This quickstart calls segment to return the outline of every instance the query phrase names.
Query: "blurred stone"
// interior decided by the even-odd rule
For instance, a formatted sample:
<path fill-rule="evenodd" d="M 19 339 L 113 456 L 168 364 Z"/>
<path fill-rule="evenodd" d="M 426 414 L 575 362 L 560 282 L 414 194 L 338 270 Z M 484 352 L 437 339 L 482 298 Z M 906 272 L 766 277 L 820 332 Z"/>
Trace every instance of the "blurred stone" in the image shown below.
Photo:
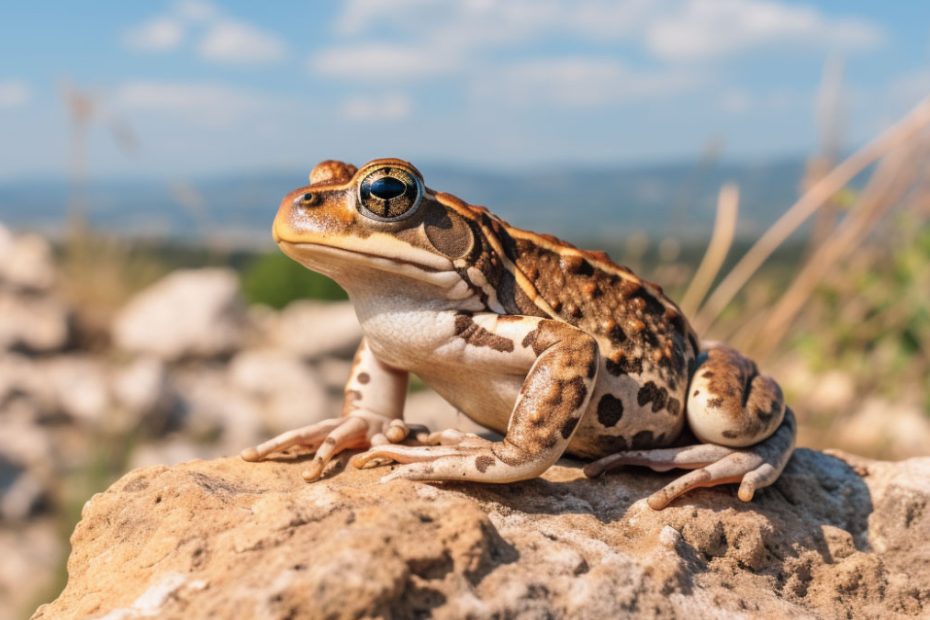
<path fill-rule="evenodd" d="M 38 416 L 33 403 L 23 398 L 17 398 L 0 406 L 0 455 L 21 468 L 33 470 L 47 470 L 51 468 L 57 452 L 54 446 L 55 437 L 46 429 L 35 422 Z"/>
<path fill-rule="evenodd" d="M 267 434 L 263 427 L 263 415 L 258 402 L 232 384 L 221 368 L 209 369 L 199 368 L 178 372 L 175 379 L 178 393 L 182 402 L 184 431 L 187 436 L 202 440 L 218 440 L 227 454 L 237 452 L 264 439 Z"/>
<path fill-rule="evenodd" d="M 855 400 L 856 394 L 856 388 L 855 383 L 850 375 L 842 371 L 836 370 L 831 370 L 816 377 L 813 382 L 812 388 L 805 396 L 805 405 L 819 412 L 839 412 L 848 410 Z"/>
<path fill-rule="evenodd" d="M 17 294 L 7 290 L 0 290 L 0 349 L 20 348 L 33 352 L 43 353 L 61 350 L 69 342 L 71 323 L 71 313 L 67 306 L 59 300 L 51 297 L 42 297 L 29 294 Z"/>
<path fill-rule="evenodd" d="M 319 374 L 293 353 L 274 349 L 243 351 L 232 360 L 229 370 L 230 381 L 239 389 L 259 399 L 266 427 L 272 432 L 282 432 L 339 414 L 338 407 L 332 406 Z"/>
<path fill-rule="evenodd" d="M 141 292 L 122 309 L 114 322 L 113 336 L 116 346 L 129 352 L 153 355 L 169 361 L 190 357 L 212 357 L 230 353 L 238 349 L 246 337 L 248 324 L 245 308 L 239 293 L 239 283 L 235 272 L 228 269 L 211 268 L 205 269 L 176 271 Z"/>
<path fill-rule="evenodd" d="M 892 454 L 897 458 L 930 455 L 930 420 L 918 404 L 893 403 L 879 398 L 868 398 L 854 414 L 837 421 L 834 426 L 836 431 L 833 436 L 835 444 L 847 450 L 855 450 L 870 454 Z"/>
<path fill-rule="evenodd" d="M 45 239 L 36 235 L 14 235 L 0 224 L 0 283 L 15 288 L 34 291 L 47 291 L 55 282 L 56 273 L 51 246 Z"/>
<path fill-rule="evenodd" d="M 7 486 L 0 479 L 0 520 L 11 521 L 25 521 L 34 516 L 43 503 L 47 495 L 45 486 L 35 475 L 28 471 L 19 471 Z M 0 456 L 0 470 L 3 469 L 2 456 Z M 5 474 L 0 473 L 0 478 Z"/>
<path fill-rule="evenodd" d="M 350 376 L 352 365 L 352 361 L 333 357 L 325 357 L 320 359 L 317 365 L 318 372 L 323 382 L 327 388 L 341 394 Z"/>
<path fill-rule="evenodd" d="M 53 389 L 58 410 L 84 424 L 95 426 L 102 426 L 113 409 L 108 380 L 107 370 L 99 359 L 82 355 L 60 356 L 44 363 L 40 366 L 44 382 Z"/>
<path fill-rule="evenodd" d="M 195 442 L 177 435 L 155 443 L 148 443 L 141 445 L 133 451 L 129 465 L 130 469 L 160 465 L 170 466 L 198 459 L 217 457 L 223 452 L 215 446 L 209 446 Z"/>
<path fill-rule="evenodd" d="M 290 303 L 279 315 L 271 329 L 270 339 L 274 345 L 306 358 L 311 359 L 328 355 L 351 357 L 357 347 L 362 335 L 354 309 L 350 302 L 326 302 L 303 300 Z"/>
<path fill-rule="evenodd" d="M 60 535 L 58 526 L 53 518 L 47 518 L 14 528 L 0 528 L 0 618 L 25 618 L 33 610 L 26 605 L 35 605 L 37 597 L 43 594 L 52 595 L 46 590 L 53 584 L 59 564 L 65 552 L 64 542 Z"/>
<path fill-rule="evenodd" d="M 167 368 L 161 360 L 153 357 L 140 357 L 130 362 L 116 371 L 112 380 L 112 390 L 118 404 L 132 413 L 134 417 L 140 418 L 159 413 L 164 413 L 171 409 L 176 399 L 171 385 Z"/>
<path fill-rule="evenodd" d="M 460 413 L 439 395 L 430 389 L 409 394 L 406 401 L 404 413 L 404 419 L 410 423 L 426 425 L 432 432 L 451 429 L 474 433 L 485 433 L 489 431 L 474 422 L 465 415 Z"/>

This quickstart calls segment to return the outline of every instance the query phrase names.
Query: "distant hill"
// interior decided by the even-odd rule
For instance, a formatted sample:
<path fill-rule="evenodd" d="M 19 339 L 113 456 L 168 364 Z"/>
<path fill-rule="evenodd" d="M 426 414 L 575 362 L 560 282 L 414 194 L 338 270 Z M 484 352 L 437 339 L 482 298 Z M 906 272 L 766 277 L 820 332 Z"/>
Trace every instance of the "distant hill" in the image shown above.
<path fill-rule="evenodd" d="M 620 167 L 549 167 L 520 171 L 495 172 L 446 164 L 420 165 L 430 187 L 447 191 L 475 204 L 484 204 L 516 226 L 562 235 L 570 239 L 607 242 L 640 231 L 656 236 L 675 236 L 683 239 L 707 237 L 712 225 L 717 192 L 724 182 L 734 181 L 742 188 L 740 235 L 754 237 L 794 201 L 805 164 L 799 158 L 761 164 L 719 164 L 677 163 Z M 307 171 L 235 174 L 193 179 L 183 185 L 155 180 L 101 180 L 87 184 L 88 217 L 94 227 L 123 234 L 195 240 L 208 234 L 250 245 L 270 242 L 269 228 L 280 198 L 286 192 L 306 182 Z M 36 229 L 53 235 L 62 231 L 67 211 L 68 183 L 62 180 L 32 180 L 0 182 L 0 221 L 16 228 Z"/>

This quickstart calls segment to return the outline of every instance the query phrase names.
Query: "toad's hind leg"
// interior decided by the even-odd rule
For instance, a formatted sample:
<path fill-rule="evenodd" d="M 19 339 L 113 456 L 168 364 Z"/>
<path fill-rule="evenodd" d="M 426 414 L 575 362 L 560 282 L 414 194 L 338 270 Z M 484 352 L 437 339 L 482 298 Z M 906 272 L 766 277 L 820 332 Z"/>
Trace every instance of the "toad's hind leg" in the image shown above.
<path fill-rule="evenodd" d="M 738 497 L 746 503 L 752 499 L 756 491 L 772 484 L 777 480 L 793 452 L 796 432 L 796 422 L 792 411 L 788 407 L 781 425 L 771 437 L 756 445 L 746 449 L 738 449 L 710 444 L 702 444 L 676 448 L 621 452 L 605 457 L 586 466 L 584 471 L 587 476 L 592 477 L 624 465 L 644 466 L 662 472 L 674 469 L 690 469 L 695 470 L 678 478 L 650 496 L 647 501 L 648 505 L 655 510 L 661 510 L 678 497 L 693 489 L 731 483 L 739 483 Z"/>
<path fill-rule="evenodd" d="M 659 472 L 677 468 L 694 470 L 671 483 L 650 497 L 647 502 L 653 509 L 662 509 L 677 497 L 692 489 L 730 483 L 740 483 L 738 495 L 742 501 L 750 501 L 756 490 L 771 485 L 777 479 L 793 452 L 796 433 L 796 421 L 790 409 L 786 408 L 780 387 L 770 378 L 759 374 L 754 363 L 733 350 L 722 346 L 713 346 L 701 355 L 689 391 L 687 419 L 692 431 L 704 444 L 680 448 L 621 452 L 591 463 L 584 469 L 587 475 L 593 477 L 621 465 L 647 466 Z"/>

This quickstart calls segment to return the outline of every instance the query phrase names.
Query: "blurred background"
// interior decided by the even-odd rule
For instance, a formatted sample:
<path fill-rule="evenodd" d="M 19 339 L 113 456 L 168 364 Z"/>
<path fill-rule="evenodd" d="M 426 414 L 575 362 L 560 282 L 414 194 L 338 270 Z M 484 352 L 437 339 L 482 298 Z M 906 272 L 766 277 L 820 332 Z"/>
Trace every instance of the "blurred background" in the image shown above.
<path fill-rule="evenodd" d="M 409 159 L 423 171 L 428 185 L 490 208 L 516 226 L 558 235 L 582 247 L 607 250 L 614 259 L 665 286 L 705 336 L 727 340 L 747 351 L 781 382 L 801 421 L 800 445 L 841 448 L 884 459 L 930 453 L 930 203 L 930 103 L 930 4 L 819 0 L 508 0 L 346 0 L 331 3 L 162 1 L 77 3 L 11 0 L 0 9 L 0 616 L 16 618 L 55 596 L 64 583 L 68 538 L 86 500 L 132 467 L 232 454 L 275 433 L 336 414 L 359 330 L 340 288 L 286 260 L 271 244 L 270 227 L 280 196 L 305 182 L 314 163 L 329 158 L 361 163 L 381 155 Z M 413 419 L 441 427 L 475 428 L 415 381 L 408 406 Z"/>

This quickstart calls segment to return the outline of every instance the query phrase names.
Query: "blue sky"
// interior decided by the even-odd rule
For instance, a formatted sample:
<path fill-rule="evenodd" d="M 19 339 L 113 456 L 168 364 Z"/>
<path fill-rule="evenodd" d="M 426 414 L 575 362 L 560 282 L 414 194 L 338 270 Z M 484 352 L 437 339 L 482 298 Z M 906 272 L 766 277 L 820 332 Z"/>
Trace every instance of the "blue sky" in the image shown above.
<path fill-rule="evenodd" d="M 817 145 L 816 103 L 825 64 L 841 67 L 840 127 L 843 148 L 852 147 L 881 129 L 930 91 L 930 2 L 742 0 L 506 0 L 345 0 L 341 2 L 97 1 L 6 0 L 0 21 L 0 178 L 66 175 L 70 148 L 68 119 L 59 94 L 64 79 L 94 94 L 98 112 L 89 137 L 86 163 L 92 176 L 189 176 L 243 170 L 308 168 L 320 159 L 339 158 L 358 162 L 386 154 L 422 161 L 514 168 L 545 164 L 605 165 L 694 158 L 714 144 L 728 160 L 763 159 L 806 153 Z M 140 145 L 128 155 L 115 144 L 110 127 L 128 126 Z"/>

